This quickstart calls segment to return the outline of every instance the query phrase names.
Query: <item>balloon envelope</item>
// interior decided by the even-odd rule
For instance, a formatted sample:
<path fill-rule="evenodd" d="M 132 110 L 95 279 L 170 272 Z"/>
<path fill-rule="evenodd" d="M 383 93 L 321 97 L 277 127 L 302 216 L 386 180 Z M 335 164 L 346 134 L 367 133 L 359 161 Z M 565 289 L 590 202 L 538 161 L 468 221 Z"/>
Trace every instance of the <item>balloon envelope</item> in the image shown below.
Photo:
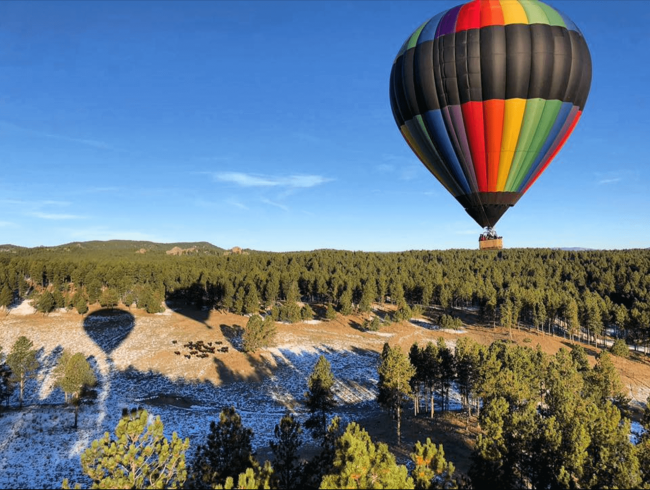
<path fill-rule="evenodd" d="M 404 43 L 393 64 L 390 81 L 390 98 L 393 115 L 404 138 L 422 162 L 481 227 L 493 227 L 503 214 L 519 200 L 546 168 L 567 140 L 583 112 L 591 82 L 591 57 L 584 37 L 575 24 L 565 15 L 538 0 L 475 0 L 441 13 L 421 25 Z"/>

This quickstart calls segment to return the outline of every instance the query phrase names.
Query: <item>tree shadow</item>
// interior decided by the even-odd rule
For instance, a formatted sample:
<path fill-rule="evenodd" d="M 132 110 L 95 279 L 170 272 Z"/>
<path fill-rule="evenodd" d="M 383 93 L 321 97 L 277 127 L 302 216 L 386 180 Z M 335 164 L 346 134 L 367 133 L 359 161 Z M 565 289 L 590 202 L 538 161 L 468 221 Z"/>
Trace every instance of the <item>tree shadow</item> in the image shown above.
<path fill-rule="evenodd" d="M 364 328 L 362 324 L 354 320 L 350 319 L 348 321 L 349 326 L 352 328 L 362 332 L 366 332 L 369 331 L 365 328 Z"/>
<path fill-rule="evenodd" d="M 203 324 L 208 329 L 213 329 L 213 327 L 207 323 L 214 303 L 210 296 L 203 285 L 199 283 L 195 283 L 190 286 L 185 288 L 179 288 L 166 294 L 165 305 L 170 309 L 183 316 L 195 321 Z"/>
<path fill-rule="evenodd" d="M 220 324 L 220 327 L 222 334 L 235 350 L 242 351 L 242 338 L 244 331 L 243 327 L 239 325 L 235 324 L 234 325 Z"/>
<path fill-rule="evenodd" d="M 601 353 L 592 346 L 586 344 L 582 342 L 575 343 L 567 340 L 565 341 L 561 341 L 561 345 L 562 344 L 568 347 L 570 351 L 578 345 L 584 348 L 585 352 L 588 356 L 596 357 Z"/>
<path fill-rule="evenodd" d="M 100 309 L 86 316 L 83 321 L 83 327 L 85 332 L 98 347 L 108 356 L 118 347 L 119 347 L 130 334 L 135 326 L 135 320 L 132 314 L 126 311 L 117 309 Z"/>

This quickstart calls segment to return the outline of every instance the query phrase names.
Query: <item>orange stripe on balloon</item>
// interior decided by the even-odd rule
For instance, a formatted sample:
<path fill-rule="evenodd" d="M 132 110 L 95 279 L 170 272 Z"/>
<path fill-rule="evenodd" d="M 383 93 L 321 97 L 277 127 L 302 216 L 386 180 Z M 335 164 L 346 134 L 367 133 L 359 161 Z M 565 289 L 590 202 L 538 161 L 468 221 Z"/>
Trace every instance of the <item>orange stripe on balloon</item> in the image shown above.
<path fill-rule="evenodd" d="M 485 0 L 481 2 L 480 23 L 481 27 L 496 25 L 504 25 L 504 21 L 503 12 L 499 0 Z"/>
<path fill-rule="evenodd" d="M 485 147 L 485 138 L 483 106 L 483 102 L 476 101 L 466 103 L 461 105 L 462 113 L 471 154 L 478 186 L 480 192 L 488 192 Z"/>
<path fill-rule="evenodd" d="M 483 109 L 485 129 L 485 135 L 487 158 L 487 180 L 488 192 L 496 192 L 500 160 L 505 104 L 505 100 L 495 99 L 483 102 Z"/>
<path fill-rule="evenodd" d="M 455 32 L 457 33 L 466 30 L 473 29 L 477 29 L 481 27 L 481 9 L 480 0 L 475 0 L 462 6 L 458 14 Z"/>
<path fill-rule="evenodd" d="M 550 156 L 524 189 L 522 194 L 526 193 L 529 189 L 541 175 L 562 148 L 572 133 L 577 123 L 581 116 L 582 111 L 578 111 L 574 120 L 566 133 L 560 142 Z"/>

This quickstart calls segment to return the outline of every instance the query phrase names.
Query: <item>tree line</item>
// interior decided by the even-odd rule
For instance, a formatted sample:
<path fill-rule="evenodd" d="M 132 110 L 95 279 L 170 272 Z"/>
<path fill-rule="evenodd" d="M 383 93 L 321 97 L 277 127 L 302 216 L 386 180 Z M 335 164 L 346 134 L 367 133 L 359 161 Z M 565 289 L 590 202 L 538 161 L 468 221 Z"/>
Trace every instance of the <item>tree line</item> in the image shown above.
<path fill-rule="evenodd" d="M 289 253 L 252 252 L 247 255 L 205 255 L 181 256 L 93 253 L 77 254 L 61 249 L 22 249 L 11 252 L 0 252 L 0 306 L 8 306 L 19 298 L 32 298 L 37 309 L 45 313 L 57 308 L 75 309 L 84 315 L 90 304 L 98 303 L 104 307 L 124 306 L 141 308 L 151 313 L 161 311 L 167 301 L 225 310 L 238 314 L 250 314 L 276 306 L 275 316 L 293 322 L 301 320 L 301 311 L 293 304 L 297 301 L 326 305 L 328 313 L 369 313 L 374 302 L 398 304 L 401 317 L 408 317 L 413 307 L 440 306 L 451 314 L 456 307 L 474 306 L 479 308 L 483 322 L 508 326 L 526 325 L 552 333 L 558 324 L 569 336 L 582 335 L 598 343 L 608 331 L 636 346 L 650 344 L 650 250 L 595 251 L 569 251 L 542 249 L 520 249 L 484 252 L 463 250 L 374 253 L 327 250 Z"/>

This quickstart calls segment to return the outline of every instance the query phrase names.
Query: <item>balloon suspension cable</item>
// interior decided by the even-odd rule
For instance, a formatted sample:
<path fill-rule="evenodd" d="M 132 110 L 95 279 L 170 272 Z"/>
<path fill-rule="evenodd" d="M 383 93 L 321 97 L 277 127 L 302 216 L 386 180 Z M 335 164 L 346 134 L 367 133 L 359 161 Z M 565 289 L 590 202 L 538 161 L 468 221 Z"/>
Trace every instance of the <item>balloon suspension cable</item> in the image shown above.
<path fill-rule="evenodd" d="M 484 217 L 485 222 L 489 222 L 489 221 L 485 212 L 482 201 L 481 202 L 480 194 L 477 192 L 475 196 L 479 204 L 479 208 L 481 212 L 483 219 Z M 489 227 L 485 228 L 490 230 L 493 228 Z"/>
<path fill-rule="evenodd" d="M 487 226 L 489 227 L 485 227 L 485 232 L 481 234 L 479 239 L 482 240 L 492 240 L 501 238 L 503 238 L 499 236 L 494 228 Z"/>

